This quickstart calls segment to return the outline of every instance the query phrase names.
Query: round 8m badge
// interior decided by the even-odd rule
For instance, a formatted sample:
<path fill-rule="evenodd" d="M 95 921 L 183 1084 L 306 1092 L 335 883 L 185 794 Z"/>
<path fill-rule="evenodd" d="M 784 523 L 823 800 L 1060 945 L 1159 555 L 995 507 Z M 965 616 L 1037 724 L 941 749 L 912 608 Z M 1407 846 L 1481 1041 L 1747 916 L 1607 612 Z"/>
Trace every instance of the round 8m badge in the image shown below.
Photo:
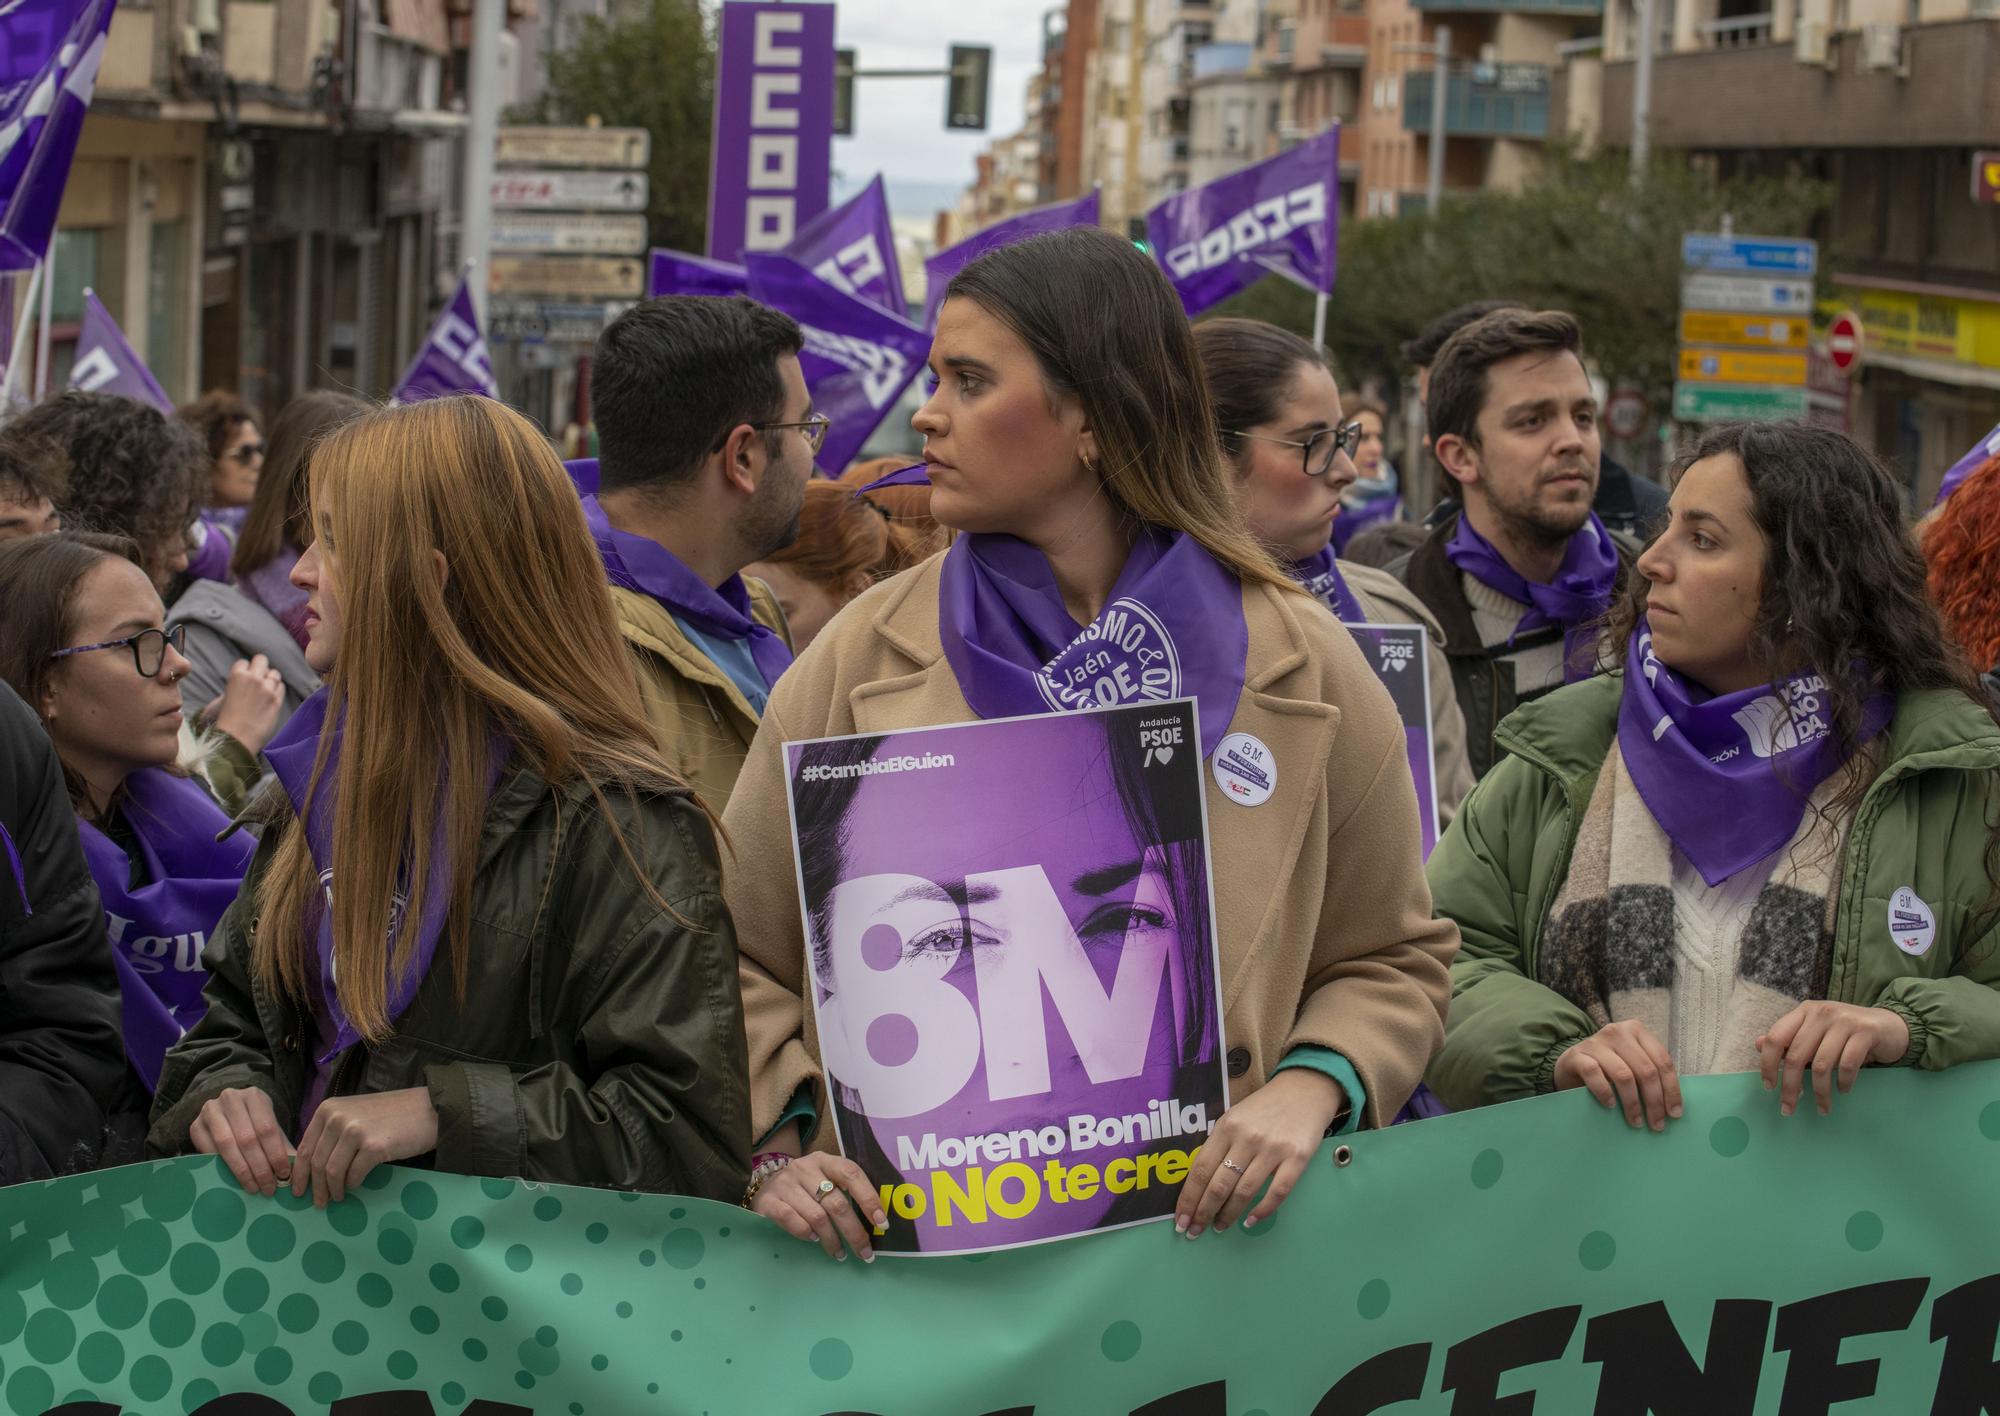
<path fill-rule="evenodd" d="M 1275 759 L 1267 746 L 1255 736 L 1245 733 L 1233 733 L 1224 738 L 1215 750 L 1211 762 L 1213 776 L 1220 789 L 1233 801 L 1245 807 L 1255 807 L 1267 801 L 1275 790 L 1278 775 Z"/>

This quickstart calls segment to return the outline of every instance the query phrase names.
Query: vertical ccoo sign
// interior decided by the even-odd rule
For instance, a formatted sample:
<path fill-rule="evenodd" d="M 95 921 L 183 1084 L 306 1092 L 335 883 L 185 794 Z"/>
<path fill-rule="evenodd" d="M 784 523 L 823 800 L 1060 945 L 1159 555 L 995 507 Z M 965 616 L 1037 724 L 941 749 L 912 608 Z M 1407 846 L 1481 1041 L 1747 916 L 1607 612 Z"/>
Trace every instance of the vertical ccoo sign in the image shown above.
<path fill-rule="evenodd" d="M 834 5 L 826 3 L 760 3 L 749 0 L 728 0 L 721 9 L 707 255 L 735 262 L 744 252 L 776 250 L 789 244 L 798 228 L 824 210 L 829 202 L 834 98 Z"/>

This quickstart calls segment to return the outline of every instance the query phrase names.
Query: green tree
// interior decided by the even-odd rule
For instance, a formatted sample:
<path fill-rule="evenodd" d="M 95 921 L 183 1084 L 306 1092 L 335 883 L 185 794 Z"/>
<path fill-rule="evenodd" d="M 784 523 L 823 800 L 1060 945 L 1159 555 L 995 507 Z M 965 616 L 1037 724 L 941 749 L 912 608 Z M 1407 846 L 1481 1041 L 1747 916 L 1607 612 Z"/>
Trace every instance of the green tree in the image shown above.
<path fill-rule="evenodd" d="M 705 244 L 715 69 L 715 43 L 712 25 L 698 0 L 640 0 L 615 6 L 612 18 L 585 18 L 577 28 L 573 44 L 548 58 L 548 83 L 539 100 L 509 113 L 512 122 L 581 124 L 595 117 L 606 126 L 645 128 L 651 135 L 649 234 L 654 245 L 699 252 Z"/>

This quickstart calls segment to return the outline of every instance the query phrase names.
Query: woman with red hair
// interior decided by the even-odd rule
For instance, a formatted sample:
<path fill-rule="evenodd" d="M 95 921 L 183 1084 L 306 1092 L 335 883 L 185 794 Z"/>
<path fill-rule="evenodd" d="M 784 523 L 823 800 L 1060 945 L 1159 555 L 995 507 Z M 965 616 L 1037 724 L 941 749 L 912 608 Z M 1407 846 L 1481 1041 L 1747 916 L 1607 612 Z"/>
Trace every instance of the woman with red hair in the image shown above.
<path fill-rule="evenodd" d="M 1927 518 L 1922 533 L 1922 547 L 1928 567 L 1928 585 L 1950 635 L 1961 645 L 1982 673 L 2000 666 L 2000 456 L 1994 456 L 1977 469 Z"/>

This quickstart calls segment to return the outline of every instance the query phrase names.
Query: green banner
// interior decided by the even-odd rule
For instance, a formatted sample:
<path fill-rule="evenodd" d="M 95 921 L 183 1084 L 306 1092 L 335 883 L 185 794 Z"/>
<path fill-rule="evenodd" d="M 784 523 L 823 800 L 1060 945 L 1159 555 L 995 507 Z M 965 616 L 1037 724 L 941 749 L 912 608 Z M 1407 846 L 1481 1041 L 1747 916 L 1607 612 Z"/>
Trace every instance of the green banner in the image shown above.
<path fill-rule="evenodd" d="M 1184 1242 L 1160 1224 L 988 1256 L 835 1261 L 740 1210 L 710 1203 L 386 1169 L 328 1211 L 243 1194 L 214 1160 L 191 1159 L 0 1190 L 0 1406 L 21 1416 L 74 1402 L 73 1410 L 395 1416 L 459 1412 L 1007 1415 L 1330 1416 L 1372 1412 L 1723 1416 L 2000 1411 L 2000 1223 L 1991 1195 L 2000 1160 L 2000 1062 L 1935 1075 L 1870 1070 L 1832 1114 L 1784 1117 L 1753 1075 L 1689 1081 L 1686 1118 L 1661 1135 L 1633 1132 L 1578 1092 L 1358 1136 L 1326 1151 L 1272 1225 Z"/>

